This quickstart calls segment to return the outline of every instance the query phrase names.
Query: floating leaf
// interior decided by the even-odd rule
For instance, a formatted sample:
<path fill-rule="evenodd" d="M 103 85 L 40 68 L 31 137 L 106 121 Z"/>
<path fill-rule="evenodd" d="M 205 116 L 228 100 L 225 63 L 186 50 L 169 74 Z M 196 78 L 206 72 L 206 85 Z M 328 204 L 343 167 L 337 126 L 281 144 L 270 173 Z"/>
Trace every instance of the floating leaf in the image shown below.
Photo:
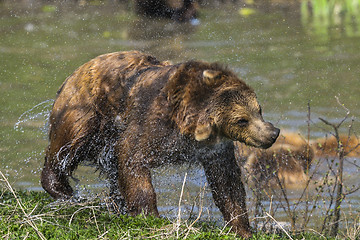
<path fill-rule="evenodd" d="M 242 8 L 239 10 L 239 14 L 242 16 L 246 17 L 252 15 L 256 13 L 256 10 L 251 8 Z"/>

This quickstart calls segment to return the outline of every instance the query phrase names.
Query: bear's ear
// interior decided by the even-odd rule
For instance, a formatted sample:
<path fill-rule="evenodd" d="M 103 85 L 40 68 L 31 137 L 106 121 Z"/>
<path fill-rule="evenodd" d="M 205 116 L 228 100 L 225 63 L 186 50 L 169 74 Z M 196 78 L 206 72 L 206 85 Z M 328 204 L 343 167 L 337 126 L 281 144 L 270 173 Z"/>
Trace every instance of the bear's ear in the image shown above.
<path fill-rule="evenodd" d="M 200 124 L 198 123 L 195 130 L 195 138 L 197 141 L 201 141 L 205 140 L 209 138 L 212 132 L 212 125 L 211 127 L 210 123 Z"/>
<path fill-rule="evenodd" d="M 211 86 L 216 86 L 220 84 L 221 84 L 222 73 L 221 71 L 211 70 L 204 70 L 203 73 L 203 81 L 206 85 Z"/>
<path fill-rule="evenodd" d="M 202 141 L 208 139 L 211 135 L 213 131 L 214 123 L 213 119 L 208 114 L 204 113 L 202 114 L 200 114 L 198 121 L 197 121 L 194 135 L 196 140 L 198 141 Z"/>

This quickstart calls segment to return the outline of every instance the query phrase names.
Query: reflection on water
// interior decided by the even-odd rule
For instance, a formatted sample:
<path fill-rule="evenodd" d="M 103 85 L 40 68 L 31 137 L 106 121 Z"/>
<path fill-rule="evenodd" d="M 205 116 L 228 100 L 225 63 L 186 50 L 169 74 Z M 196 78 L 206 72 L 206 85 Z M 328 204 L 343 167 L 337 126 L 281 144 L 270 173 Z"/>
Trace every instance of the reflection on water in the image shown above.
<path fill-rule="evenodd" d="M 57 91 L 64 79 L 83 63 L 100 54 L 115 51 L 136 49 L 147 52 L 162 60 L 170 60 L 176 63 L 190 59 L 198 59 L 208 61 L 218 61 L 229 66 L 251 86 L 255 89 L 267 120 L 275 123 L 283 128 L 303 132 L 307 132 L 307 103 L 311 105 L 311 138 L 322 137 L 327 130 L 317 119 L 321 116 L 332 122 L 338 122 L 345 114 L 342 106 L 337 103 L 335 96 L 349 109 L 355 120 L 353 130 L 359 133 L 360 97 L 358 90 L 360 86 L 360 41 L 358 30 L 351 34 L 343 28 L 320 26 L 312 18 L 302 19 L 300 13 L 277 11 L 265 13 L 260 10 L 246 16 L 241 16 L 238 5 L 225 6 L 219 10 L 203 8 L 200 12 L 200 24 L 196 26 L 189 24 L 178 24 L 165 20 L 157 21 L 139 18 L 129 11 L 125 5 L 111 3 L 98 6 L 80 6 L 69 3 L 46 5 L 35 4 L 31 6 L 10 5 L 4 2 L 0 6 L 0 150 L 1 170 L 9 177 L 9 181 L 19 188 L 40 190 L 39 177 L 47 141 L 45 126 L 51 105 Z M 184 172 L 189 170 L 183 203 L 188 214 L 200 208 L 199 195 L 206 182 L 202 170 L 196 166 L 171 167 L 154 171 L 154 181 L 158 194 L 160 209 L 163 213 L 176 214 Z M 220 214 L 212 202 L 209 190 L 206 189 L 203 214 L 216 219 Z M 346 172 L 345 182 L 350 186 L 357 183 L 359 178 L 359 169 L 348 163 L 345 168 Z M 95 174 L 91 181 L 81 180 L 78 189 L 98 189 L 99 180 Z M 360 200 L 357 194 L 348 195 L 346 208 L 357 206 Z M 88 178 L 90 169 L 86 168 L 77 172 Z M 288 193 L 293 200 L 300 192 L 292 190 Z M 358 19 L 350 24 L 359 30 Z M 278 209 L 279 217 L 285 217 L 284 210 Z M 319 38 L 318 31 L 322 31 L 323 37 Z M 319 174 L 326 168 L 318 168 Z M 350 28 L 345 21 L 343 27 Z M 348 129 L 344 128 L 340 131 L 346 133 Z M 249 208 L 253 207 L 249 200 Z"/>
<path fill-rule="evenodd" d="M 341 1 L 321 1 L 311 0 L 309 1 L 301 1 L 301 12 L 302 22 L 306 29 L 307 27 L 307 33 L 316 35 L 318 37 L 324 40 L 329 40 L 333 35 L 344 34 L 350 37 L 360 37 L 360 31 L 358 26 L 360 25 L 360 5 L 359 1 L 355 0 Z"/>

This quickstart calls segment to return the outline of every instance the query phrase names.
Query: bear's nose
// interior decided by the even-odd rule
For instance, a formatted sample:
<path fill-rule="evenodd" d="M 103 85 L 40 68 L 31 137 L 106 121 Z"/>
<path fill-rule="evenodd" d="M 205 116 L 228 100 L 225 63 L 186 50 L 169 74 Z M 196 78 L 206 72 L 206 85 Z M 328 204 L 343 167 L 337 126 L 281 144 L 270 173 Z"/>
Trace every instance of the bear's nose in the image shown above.
<path fill-rule="evenodd" d="M 278 137 L 280 133 L 280 129 L 279 129 L 275 127 L 274 128 L 274 129 L 271 134 L 270 136 L 273 141 L 275 141 Z"/>

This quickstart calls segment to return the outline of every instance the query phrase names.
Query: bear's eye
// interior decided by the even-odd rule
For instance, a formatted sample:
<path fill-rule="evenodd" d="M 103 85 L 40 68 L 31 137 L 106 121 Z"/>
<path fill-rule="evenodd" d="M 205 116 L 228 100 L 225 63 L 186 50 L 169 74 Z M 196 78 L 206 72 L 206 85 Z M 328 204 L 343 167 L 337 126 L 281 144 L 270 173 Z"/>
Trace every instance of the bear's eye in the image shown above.
<path fill-rule="evenodd" d="M 244 126 L 248 124 L 248 120 L 243 118 L 241 120 L 240 118 L 237 122 L 237 125 Z"/>

